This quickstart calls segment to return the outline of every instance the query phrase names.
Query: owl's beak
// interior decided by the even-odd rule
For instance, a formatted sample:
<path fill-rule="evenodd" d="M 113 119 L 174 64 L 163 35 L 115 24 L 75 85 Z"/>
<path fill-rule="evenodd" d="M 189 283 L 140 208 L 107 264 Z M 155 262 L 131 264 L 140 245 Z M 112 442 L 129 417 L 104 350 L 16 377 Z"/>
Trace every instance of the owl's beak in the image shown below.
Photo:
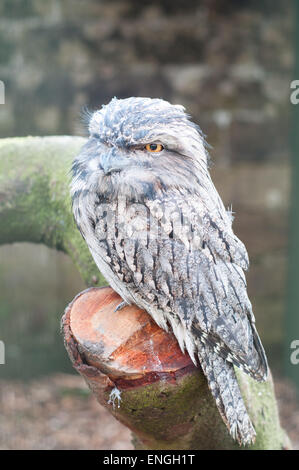
<path fill-rule="evenodd" d="M 109 175 L 114 172 L 119 172 L 126 167 L 128 163 L 128 159 L 123 156 L 120 151 L 116 148 L 113 148 L 106 153 L 102 155 L 101 160 L 101 165 L 105 174 L 105 175 Z"/>

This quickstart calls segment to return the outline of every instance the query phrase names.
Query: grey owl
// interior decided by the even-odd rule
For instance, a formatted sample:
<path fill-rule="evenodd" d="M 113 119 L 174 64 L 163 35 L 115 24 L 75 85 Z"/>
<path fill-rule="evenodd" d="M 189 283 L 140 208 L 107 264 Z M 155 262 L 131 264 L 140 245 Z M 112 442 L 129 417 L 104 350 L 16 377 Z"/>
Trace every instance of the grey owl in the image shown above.
<path fill-rule="evenodd" d="M 73 162 L 71 190 L 74 217 L 78 227 L 88 246 L 98 267 L 112 287 L 124 299 L 120 306 L 133 303 L 148 312 L 159 326 L 174 333 L 182 350 L 187 351 L 195 364 L 201 366 L 219 411 L 232 437 L 242 444 L 254 442 L 255 432 L 240 392 L 234 370 L 234 364 L 258 381 L 266 380 L 268 372 L 266 356 L 255 326 L 255 320 L 247 293 L 244 272 L 248 267 L 248 256 L 244 245 L 233 233 L 231 212 L 226 210 L 209 174 L 207 146 L 200 128 L 190 121 L 182 106 L 173 105 L 161 99 L 133 98 L 114 100 L 89 116 L 89 139 Z"/>

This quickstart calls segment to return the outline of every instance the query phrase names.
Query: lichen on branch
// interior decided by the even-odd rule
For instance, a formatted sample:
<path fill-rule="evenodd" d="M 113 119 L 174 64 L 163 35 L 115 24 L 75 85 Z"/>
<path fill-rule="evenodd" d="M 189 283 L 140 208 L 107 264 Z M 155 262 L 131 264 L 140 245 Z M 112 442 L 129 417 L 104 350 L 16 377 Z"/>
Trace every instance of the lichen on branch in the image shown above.
<path fill-rule="evenodd" d="M 70 171 L 72 160 L 85 142 L 85 138 L 66 136 L 54 136 L 52 137 L 32 137 L 10 138 L 0 140 L 0 244 L 19 242 L 43 243 L 49 247 L 65 252 L 72 258 L 87 285 L 102 285 L 106 282 L 99 272 L 91 256 L 87 247 L 75 225 L 71 209 L 71 202 L 69 193 Z"/>

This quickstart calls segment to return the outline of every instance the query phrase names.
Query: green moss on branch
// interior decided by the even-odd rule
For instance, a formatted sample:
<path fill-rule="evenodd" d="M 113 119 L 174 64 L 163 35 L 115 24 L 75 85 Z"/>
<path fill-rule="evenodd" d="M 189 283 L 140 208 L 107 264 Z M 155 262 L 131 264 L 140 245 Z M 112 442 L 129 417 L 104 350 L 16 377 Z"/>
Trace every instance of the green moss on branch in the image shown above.
<path fill-rule="evenodd" d="M 86 140 L 80 137 L 58 136 L 52 137 L 31 137 L 6 139 L 0 140 L 0 244 L 26 241 L 36 243 L 41 243 L 69 254 L 78 268 L 84 280 L 87 285 L 103 285 L 105 282 L 93 261 L 88 249 L 76 227 L 72 215 L 69 188 L 71 162 Z"/>

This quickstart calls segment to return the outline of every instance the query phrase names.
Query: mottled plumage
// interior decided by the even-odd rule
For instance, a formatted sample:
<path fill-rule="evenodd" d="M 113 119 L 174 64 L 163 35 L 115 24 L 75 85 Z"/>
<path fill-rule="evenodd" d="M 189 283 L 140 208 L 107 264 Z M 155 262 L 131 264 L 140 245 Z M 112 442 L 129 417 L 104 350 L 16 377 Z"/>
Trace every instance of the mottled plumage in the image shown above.
<path fill-rule="evenodd" d="M 89 126 L 90 138 L 73 164 L 72 195 L 75 220 L 100 270 L 110 284 L 122 297 L 126 303 L 134 303 L 148 312 L 161 328 L 173 331 L 183 351 L 187 350 L 195 364 L 200 363 L 219 410 L 232 436 L 241 443 L 248 444 L 254 440 L 255 432 L 242 399 L 232 364 L 239 367 L 256 380 L 264 380 L 267 376 L 267 361 L 257 332 L 250 302 L 247 295 L 244 272 L 248 267 L 248 257 L 244 244 L 233 234 L 231 213 L 226 211 L 210 177 L 208 169 L 208 156 L 203 136 L 199 128 L 191 122 L 181 106 L 174 106 L 163 100 L 146 98 L 129 98 L 122 100 L 115 99 L 91 116 Z M 145 145 L 154 143 L 164 147 L 160 152 L 148 152 Z"/>

